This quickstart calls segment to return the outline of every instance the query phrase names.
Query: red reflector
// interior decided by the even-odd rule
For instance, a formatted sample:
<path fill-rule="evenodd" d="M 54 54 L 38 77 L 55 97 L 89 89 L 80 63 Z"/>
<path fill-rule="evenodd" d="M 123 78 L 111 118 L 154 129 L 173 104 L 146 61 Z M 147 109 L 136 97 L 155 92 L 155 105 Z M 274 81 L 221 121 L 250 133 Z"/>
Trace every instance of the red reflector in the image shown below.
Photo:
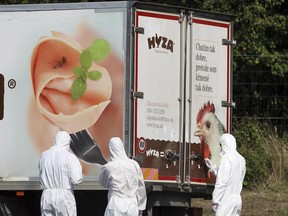
<path fill-rule="evenodd" d="M 16 194 L 16 196 L 24 196 L 25 195 L 23 191 L 17 191 Z"/>

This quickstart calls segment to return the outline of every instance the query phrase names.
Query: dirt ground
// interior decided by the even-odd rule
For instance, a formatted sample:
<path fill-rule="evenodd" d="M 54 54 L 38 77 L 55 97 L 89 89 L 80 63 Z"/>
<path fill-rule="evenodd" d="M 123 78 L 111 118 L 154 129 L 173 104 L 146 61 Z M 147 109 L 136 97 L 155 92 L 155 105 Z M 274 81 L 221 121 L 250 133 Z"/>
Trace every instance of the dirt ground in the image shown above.
<path fill-rule="evenodd" d="M 242 192 L 242 199 L 243 203 L 242 208 L 242 212 L 241 216 L 288 216 L 288 189 L 278 190 L 254 191 L 244 189 Z M 211 207 L 211 200 L 195 199 L 192 202 L 192 206 L 197 207 L 203 208 L 203 216 L 212 216 Z"/>

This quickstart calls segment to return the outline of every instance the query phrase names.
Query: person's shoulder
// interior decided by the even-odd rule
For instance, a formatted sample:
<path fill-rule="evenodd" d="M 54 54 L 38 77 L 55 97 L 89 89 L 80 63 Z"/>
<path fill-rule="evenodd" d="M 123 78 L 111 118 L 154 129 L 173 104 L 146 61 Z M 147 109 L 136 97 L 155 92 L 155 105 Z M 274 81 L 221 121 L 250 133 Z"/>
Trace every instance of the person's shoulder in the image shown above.
<path fill-rule="evenodd" d="M 63 156 L 64 154 L 66 158 L 70 158 L 67 160 L 79 160 L 77 156 L 72 152 L 68 151 L 63 151 Z"/>
<path fill-rule="evenodd" d="M 108 162 L 101 166 L 104 167 L 109 167 L 114 166 L 118 164 L 119 164 L 119 160 L 108 160 L 110 161 L 106 161 Z"/>
<path fill-rule="evenodd" d="M 101 166 L 101 170 L 103 171 L 104 170 L 110 171 L 115 169 L 115 164 L 116 166 L 119 164 L 114 162 L 116 161 L 108 161 L 107 163 Z"/>
<path fill-rule="evenodd" d="M 140 169 L 140 167 L 138 163 L 139 162 L 134 161 L 136 160 L 130 159 L 129 159 L 132 164 L 138 169 Z"/>
<path fill-rule="evenodd" d="M 246 163 L 246 161 L 244 157 L 244 156 L 239 153 L 239 157 L 242 158 L 240 159 Z"/>
<path fill-rule="evenodd" d="M 236 151 L 236 153 L 238 156 L 239 157 L 244 160 L 245 160 L 244 156 L 242 154 L 241 155 L 239 151 Z"/>
<path fill-rule="evenodd" d="M 229 153 L 225 154 L 224 154 L 221 159 L 221 162 L 225 161 L 230 162 L 235 158 L 235 154 Z"/>
<path fill-rule="evenodd" d="M 51 153 L 51 148 L 49 148 L 45 150 L 40 154 L 41 157 L 45 157 L 48 153 L 49 154 L 50 151 Z"/>

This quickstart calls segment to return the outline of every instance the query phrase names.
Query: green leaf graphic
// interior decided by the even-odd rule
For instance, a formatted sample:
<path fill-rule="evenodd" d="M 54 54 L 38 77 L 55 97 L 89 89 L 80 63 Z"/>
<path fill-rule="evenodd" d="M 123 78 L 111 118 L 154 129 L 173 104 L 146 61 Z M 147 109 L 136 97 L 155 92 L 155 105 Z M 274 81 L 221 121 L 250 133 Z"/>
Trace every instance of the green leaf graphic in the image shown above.
<path fill-rule="evenodd" d="M 85 83 L 87 79 L 87 71 L 81 75 L 81 77 Z"/>
<path fill-rule="evenodd" d="M 92 71 L 88 72 L 88 77 L 90 80 L 94 80 L 94 81 L 98 80 L 102 77 L 102 73 L 98 71 Z"/>
<path fill-rule="evenodd" d="M 87 88 L 86 80 L 85 82 L 81 77 L 77 77 L 74 81 L 71 88 L 71 95 L 73 100 L 78 100 L 85 92 Z"/>
<path fill-rule="evenodd" d="M 96 39 L 88 49 L 92 55 L 93 60 L 95 61 L 99 61 L 103 60 L 108 57 L 108 56 L 110 52 L 110 46 L 108 42 L 104 39 Z"/>
<path fill-rule="evenodd" d="M 73 74 L 77 76 L 81 76 L 84 72 L 81 67 L 74 67 L 73 70 Z"/>
<path fill-rule="evenodd" d="M 99 71 L 89 71 L 93 63 L 93 61 L 98 61 L 103 60 L 108 57 L 108 56 L 110 52 L 110 46 L 108 42 L 104 39 L 96 39 L 89 48 L 86 49 L 81 52 L 80 57 L 80 66 L 81 67 L 77 66 L 73 68 L 73 73 L 76 77 L 71 87 L 71 96 L 73 100 L 78 100 L 85 92 L 87 88 L 87 78 L 94 81 L 98 80 L 102 77 L 102 73 Z"/>
<path fill-rule="evenodd" d="M 85 69 L 89 69 L 91 67 L 93 60 L 92 61 L 92 56 L 90 51 L 86 49 L 86 50 L 83 51 L 80 55 L 80 65 Z"/>

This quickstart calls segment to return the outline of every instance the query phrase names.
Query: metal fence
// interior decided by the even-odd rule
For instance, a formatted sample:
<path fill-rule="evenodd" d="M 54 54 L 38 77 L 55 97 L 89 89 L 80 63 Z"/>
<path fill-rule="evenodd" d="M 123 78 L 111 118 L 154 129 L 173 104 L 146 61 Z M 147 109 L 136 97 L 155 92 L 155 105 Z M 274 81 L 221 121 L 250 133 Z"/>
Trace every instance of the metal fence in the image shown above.
<path fill-rule="evenodd" d="M 235 71 L 233 77 L 234 75 L 233 92 L 233 99 L 237 105 L 233 111 L 233 119 L 235 120 L 241 118 L 253 117 L 260 121 L 264 121 L 272 124 L 279 135 L 288 135 L 288 72 L 281 76 L 277 75 L 273 75 L 270 71 L 257 70 L 253 71 Z"/>

